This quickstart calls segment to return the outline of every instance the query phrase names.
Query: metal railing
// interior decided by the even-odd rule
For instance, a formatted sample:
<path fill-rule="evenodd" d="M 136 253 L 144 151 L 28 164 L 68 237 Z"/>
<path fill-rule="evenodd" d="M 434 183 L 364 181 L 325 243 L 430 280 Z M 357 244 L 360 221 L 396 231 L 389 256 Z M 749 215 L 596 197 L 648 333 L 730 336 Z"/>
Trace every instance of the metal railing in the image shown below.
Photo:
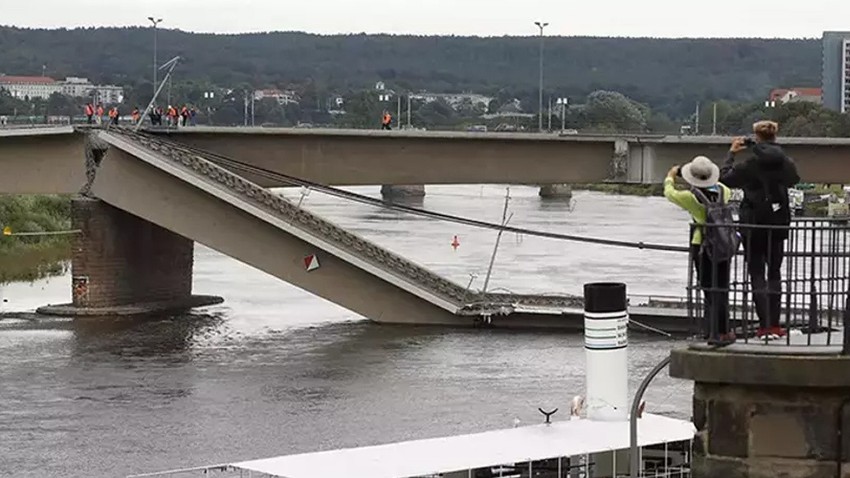
<path fill-rule="evenodd" d="M 729 261 L 713 259 L 706 246 L 692 245 L 690 251 L 687 293 L 688 315 L 693 322 L 694 331 L 710 344 L 725 345 L 734 342 L 795 346 L 826 346 L 841 347 L 844 354 L 850 353 L 848 302 L 850 290 L 850 218 L 795 218 L 790 226 L 740 225 L 692 225 L 689 240 L 695 233 L 704 236 L 719 232 L 719 228 L 734 227 L 742 246 Z"/>

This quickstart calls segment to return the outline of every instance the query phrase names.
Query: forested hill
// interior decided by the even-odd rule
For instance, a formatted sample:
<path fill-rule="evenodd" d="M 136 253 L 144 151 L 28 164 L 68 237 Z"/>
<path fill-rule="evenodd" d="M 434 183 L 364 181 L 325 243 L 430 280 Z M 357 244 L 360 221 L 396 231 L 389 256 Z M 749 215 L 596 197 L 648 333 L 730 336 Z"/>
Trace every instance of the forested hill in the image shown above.
<path fill-rule="evenodd" d="M 367 87 L 382 79 L 393 87 L 439 91 L 467 91 L 535 98 L 538 79 L 538 37 L 507 37 L 493 38 L 350 35 L 322 36 L 300 33 L 280 33 L 225 35 L 197 34 L 171 30 L 159 30 L 160 60 L 180 55 L 186 60 L 179 68 L 179 79 L 206 81 L 231 88 L 246 83 L 255 87 L 311 83 L 320 90 L 337 91 Z M 819 40 L 707 39 L 658 39 L 551 37 L 546 38 L 546 89 L 553 94 L 579 97 L 598 89 L 616 90 L 673 116 L 692 110 L 697 100 L 756 100 L 764 97 L 772 86 L 819 86 L 821 57 Z M 0 72 L 8 74 L 40 74 L 44 64 L 50 77 L 85 76 L 101 81 L 137 86 L 150 81 L 152 57 L 152 31 L 148 28 L 108 28 L 65 30 L 34 30 L 0 27 Z"/>

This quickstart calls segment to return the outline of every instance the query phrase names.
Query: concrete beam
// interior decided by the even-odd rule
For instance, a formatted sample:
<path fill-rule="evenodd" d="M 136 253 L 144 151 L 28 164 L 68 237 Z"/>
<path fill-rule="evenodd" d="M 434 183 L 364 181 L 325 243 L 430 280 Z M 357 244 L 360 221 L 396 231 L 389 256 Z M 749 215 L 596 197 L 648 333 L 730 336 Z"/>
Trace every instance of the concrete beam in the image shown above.
<path fill-rule="evenodd" d="M 112 146 L 103 160 L 92 189 L 93 194 L 107 203 L 183 236 L 196 241 L 377 322 L 471 325 L 473 317 L 460 317 L 325 251 L 287 232 L 279 225 L 253 211 L 251 205 L 205 178 L 199 177 L 187 178 L 188 174 L 176 175 L 170 169 L 176 168 L 152 157 L 144 158 Z M 312 253 L 318 256 L 321 267 L 311 272 L 305 269 L 303 259 Z"/>
<path fill-rule="evenodd" d="M 272 171 L 331 185 L 470 184 L 495 183 L 542 184 L 604 182 L 659 183 L 672 165 L 685 163 L 697 155 L 706 155 L 721 164 L 732 138 L 723 136 L 605 135 L 549 135 L 514 133 L 421 132 L 362 130 L 199 127 L 164 133 L 183 143 L 248 163 Z M 850 182 L 850 138 L 782 138 L 781 142 L 798 164 L 804 180 L 811 182 Z M 284 185 L 279 182 L 249 175 L 249 179 L 267 187 Z"/>
<path fill-rule="evenodd" d="M 609 137 L 577 137 L 552 135 L 434 132 L 415 132 L 360 130 L 238 128 L 202 128 L 198 127 L 167 133 L 176 141 L 245 162 L 255 166 L 325 184 L 339 185 L 472 184 L 506 183 L 532 184 L 600 182 L 608 178 L 615 142 Z M 246 178 L 265 187 L 280 186 L 284 184 L 248 174 Z"/>
<path fill-rule="evenodd" d="M 85 136 L 75 133 L 71 127 L 37 129 L 33 128 L 0 130 L 0 194 L 69 194 L 79 192 L 86 182 L 85 167 Z"/>

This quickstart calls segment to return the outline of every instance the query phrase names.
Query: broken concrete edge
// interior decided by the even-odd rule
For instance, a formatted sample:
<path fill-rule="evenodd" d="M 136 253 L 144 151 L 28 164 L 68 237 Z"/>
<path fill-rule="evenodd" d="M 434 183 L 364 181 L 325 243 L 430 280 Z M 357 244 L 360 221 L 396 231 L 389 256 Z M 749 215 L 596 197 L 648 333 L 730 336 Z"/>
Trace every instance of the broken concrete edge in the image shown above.
<path fill-rule="evenodd" d="M 698 383 L 704 383 L 805 388 L 850 388 L 850 356 L 840 355 L 840 347 L 806 347 L 812 353 L 802 353 L 802 347 L 772 347 L 769 353 L 757 350 L 767 348 L 756 345 L 742 346 L 735 348 L 712 349 L 704 346 L 693 346 L 672 351 L 669 373 L 672 378 L 688 379 Z M 783 353 L 782 349 L 789 349 Z"/>
<path fill-rule="evenodd" d="M 159 302 L 140 303 L 106 307 L 77 307 L 72 304 L 47 305 L 38 308 L 35 313 L 43 315 L 69 317 L 94 317 L 117 316 L 133 316 L 182 311 L 194 308 L 221 304 L 225 301 L 222 297 L 207 295 L 193 295 L 184 299 Z"/>

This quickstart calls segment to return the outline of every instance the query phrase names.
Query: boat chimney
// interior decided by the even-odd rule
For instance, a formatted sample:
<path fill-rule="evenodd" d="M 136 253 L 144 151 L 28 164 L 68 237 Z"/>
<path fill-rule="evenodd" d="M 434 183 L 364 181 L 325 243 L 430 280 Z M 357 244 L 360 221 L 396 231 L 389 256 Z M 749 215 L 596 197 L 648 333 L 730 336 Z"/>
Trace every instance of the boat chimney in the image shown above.
<path fill-rule="evenodd" d="M 591 283 L 584 286 L 584 329 L 586 360 L 586 402 L 588 419 L 600 421 L 628 421 L 628 337 L 627 333 L 628 319 L 626 285 L 622 283 Z"/>

